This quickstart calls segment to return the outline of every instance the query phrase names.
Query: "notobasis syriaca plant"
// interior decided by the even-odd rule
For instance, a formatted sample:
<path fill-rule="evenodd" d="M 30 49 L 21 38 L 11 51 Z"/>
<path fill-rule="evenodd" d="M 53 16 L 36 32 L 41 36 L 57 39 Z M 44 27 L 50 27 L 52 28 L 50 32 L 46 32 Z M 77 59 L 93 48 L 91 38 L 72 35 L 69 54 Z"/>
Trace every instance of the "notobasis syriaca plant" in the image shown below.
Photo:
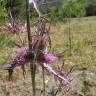
<path fill-rule="evenodd" d="M 10 17 L 10 21 L 7 26 L 8 33 L 9 32 L 14 33 L 18 33 L 18 32 L 22 33 L 24 32 L 28 32 L 28 37 L 29 47 L 27 46 L 23 46 L 21 43 L 20 47 L 18 43 L 19 48 L 17 53 L 15 57 L 10 60 L 9 66 L 5 67 L 1 67 L 1 69 L 6 70 L 8 70 L 9 74 L 9 80 L 11 80 L 12 75 L 16 67 L 20 66 L 23 72 L 23 75 L 25 79 L 26 71 L 26 67 L 28 63 L 30 63 L 32 79 L 33 92 L 33 96 L 35 96 L 35 76 L 36 66 L 40 65 L 43 71 L 43 77 L 45 76 L 44 71 L 46 71 L 51 74 L 54 75 L 55 80 L 58 81 L 63 81 L 64 85 L 69 84 L 71 84 L 69 79 L 68 76 L 68 72 L 63 67 L 56 70 L 51 67 L 51 64 L 55 62 L 55 61 L 60 59 L 60 54 L 55 53 L 51 52 L 51 44 L 50 29 L 50 25 L 51 25 L 50 21 L 45 18 L 42 15 L 41 17 L 41 13 L 38 8 L 37 3 L 33 0 L 34 1 L 33 4 L 35 9 L 39 16 L 39 19 L 35 26 L 34 36 L 32 38 L 31 34 L 30 29 L 29 14 L 28 9 L 29 8 L 27 3 L 29 2 L 26 0 L 26 11 L 27 23 L 22 23 L 18 24 L 16 21 L 16 20 L 12 15 L 11 13 Z M 45 92 L 44 95 L 45 96 Z M 44 81 L 44 78 L 43 79 Z M 45 91 L 45 88 L 44 89 Z"/>
<path fill-rule="evenodd" d="M 48 29 L 47 31 L 46 27 L 44 30 L 40 28 L 45 27 L 43 26 L 47 24 L 44 24 L 42 27 L 42 23 L 39 23 L 39 26 L 37 26 L 36 33 L 34 37 L 34 41 L 32 45 L 33 46 L 32 50 L 33 56 L 33 58 L 30 59 L 34 59 L 34 55 L 35 53 L 35 61 L 39 63 L 37 64 L 39 64 L 44 67 L 44 69 L 51 73 L 60 79 L 64 80 L 65 81 L 70 84 L 70 83 L 65 77 L 67 76 L 59 75 L 65 70 L 61 70 L 59 73 L 59 71 L 57 72 L 56 73 L 50 65 L 53 63 L 55 62 L 53 61 L 59 60 L 59 54 L 50 52 L 50 45 L 51 47 L 50 42 L 51 42 L 50 39 L 50 34 Z M 19 49 L 19 50 L 16 56 L 11 60 L 10 65 L 11 66 L 4 68 L 6 69 L 13 70 L 18 66 L 20 66 L 23 71 L 24 74 L 25 72 L 25 68 L 26 62 L 27 64 L 30 60 L 29 61 L 30 57 L 30 53 L 27 47 L 22 47 L 20 48 Z"/>

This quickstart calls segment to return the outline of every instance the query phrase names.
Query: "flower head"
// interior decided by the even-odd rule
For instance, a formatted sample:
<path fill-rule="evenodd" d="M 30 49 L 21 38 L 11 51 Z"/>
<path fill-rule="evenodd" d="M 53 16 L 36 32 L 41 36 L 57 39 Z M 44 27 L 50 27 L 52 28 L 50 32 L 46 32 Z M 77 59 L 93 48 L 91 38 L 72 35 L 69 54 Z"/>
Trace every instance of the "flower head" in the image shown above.
<path fill-rule="evenodd" d="M 58 59 L 58 58 L 55 54 L 49 53 L 48 54 L 44 54 L 44 61 L 49 64 L 52 63 Z"/>
<path fill-rule="evenodd" d="M 24 24 L 19 24 L 18 27 L 18 31 L 21 33 L 23 33 L 27 31 L 27 24 L 26 23 Z"/>
<path fill-rule="evenodd" d="M 17 32 L 16 31 L 16 27 L 14 26 L 13 25 L 10 21 L 8 24 L 7 22 L 7 31 L 13 33 Z"/>
<path fill-rule="evenodd" d="M 16 23 L 15 20 L 12 19 L 8 24 L 7 22 L 7 31 L 11 33 L 15 33 L 20 32 L 18 33 L 23 33 L 27 31 L 27 24 L 25 23 Z M 12 22 L 12 20 L 13 20 L 13 21 Z"/>
<path fill-rule="evenodd" d="M 28 49 L 25 47 L 21 47 L 18 52 L 17 55 L 20 57 L 25 57 L 23 56 L 27 55 Z"/>

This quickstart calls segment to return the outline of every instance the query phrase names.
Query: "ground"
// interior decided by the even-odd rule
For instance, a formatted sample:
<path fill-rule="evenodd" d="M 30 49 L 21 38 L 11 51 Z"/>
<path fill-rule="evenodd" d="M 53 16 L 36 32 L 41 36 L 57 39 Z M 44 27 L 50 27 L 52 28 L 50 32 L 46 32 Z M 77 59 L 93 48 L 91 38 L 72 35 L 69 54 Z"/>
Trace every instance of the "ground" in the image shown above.
<path fill-rule="evenodd" d="M 72 18 L 71 21 L 70 26 L 70 30 L 69 27 L 69 22 L 67 22 L 65 21 L 64 23 L 60 22 L 54 25 L 52 25 L 51 30 L 52 48 L 51 50 L 58 53 L 64 51 L 63 56 L 63 57 L 60 61 L 53 65 L 54 68 L 61 64 L 63 59 L 65 65 L 69 68 L 73 67 L 74 65 L 73 70 L 70 74 L 69 78 L 72 79 L 70 89 L 68 92 L 66 90 L 68 88 L 64 87 L 66 88 L 61 92 L 57 94 L 59 95 L 56 96 L 96 96 L 95 92 L 96 90 L 96 17 L 85 17 L 83 18 Z M 30 74 L 29 65 L 27 68 L 27 72 L 25 80 L 23 77 L 22 72 L 20 69 L 16 69 L 13 78 L 13 79 L 10 83 L 7 79 L 7 75 L 8 75 L 6 71 L 0 71 L 0 96 L 32 96 L 32 91 Z M 0 66 L 3 66 L 8 65 L 9 60 L 13 57 L 17 50 L 17 47 L 13 47 L 15 46 L 10 43 L 10 39 L 15 40 L 18 42 L 18 38 L 17 37 L 11 38 L 9 37 L 13 37 L 8 35 L 6 37 L 5 33 L 0 33 Z M 37 71 L 36 81 L 37 83 L 37 96 L 39 96 L 42 90 L 42 73 Z M 46 91 L 48 94 L 54 85 L 55 85 L 52 76 L 50 77 L 48 73 L 45 74 L 47 74 L 45 82 L 46 82 Z M 70 43 L 69 38 L 71 38 L 71 54 L 70 51 Z M 69 29 L 70 31 L 71 35 L 69 36 Z M 64 91 L 64 90 L 67 92 L 65 94 Z M 48 96 L 53 96 L 49 94 Z"/>

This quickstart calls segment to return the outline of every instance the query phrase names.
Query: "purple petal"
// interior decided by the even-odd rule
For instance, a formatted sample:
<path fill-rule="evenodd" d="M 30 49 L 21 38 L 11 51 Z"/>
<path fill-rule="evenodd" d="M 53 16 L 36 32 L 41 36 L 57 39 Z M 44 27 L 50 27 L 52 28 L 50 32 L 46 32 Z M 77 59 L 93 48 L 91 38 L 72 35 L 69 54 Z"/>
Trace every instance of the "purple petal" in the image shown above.
<path fill-rule="evenodd" d="M 24 57 L 27 53 L 27 48 L 25 47 L 21 47 L 19 50 L 18 54 L 17 52 L 18 56 Z"/>
<path fill-rule="evenodd" d="M 51 63 L 52 63 L 58 59 L 58 58 L 55 54 L 49 53 L 47 54 L 45 54 L 44 57 L 45 62 L 50 64 Z"/>
<path fill-rule="evenodd" d="M 27 31 L 27 27 L 26 23 L 24 24 L 19 24 L 18 29 L 21 33 L 23 33 Z"/>

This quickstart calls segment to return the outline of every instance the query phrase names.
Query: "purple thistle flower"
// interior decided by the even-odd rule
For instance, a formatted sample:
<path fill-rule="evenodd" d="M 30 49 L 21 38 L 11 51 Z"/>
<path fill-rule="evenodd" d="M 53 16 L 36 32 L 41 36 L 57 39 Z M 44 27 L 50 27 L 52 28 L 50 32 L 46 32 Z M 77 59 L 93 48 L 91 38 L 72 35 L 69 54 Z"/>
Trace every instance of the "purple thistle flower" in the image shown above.
<path fill-rule="evenodd" d="M 14 29 L 11 23 L 9 23 L 11 22 L 7 23 L 7 31 L 10 32 L 14 33 Z"/>
<path fill-rule="evenodd" d="M 9 74 L 9 80 L 11 78 L 13 71 L 17 66 L 21 66 L 21 68 L 23 71 L 23 76 L 25 72 L 25 65 L 28 61 L 27 59 L 26 61 L 27 49 L 26 47 L 21 47 L 18 52 L 15 58 L 12 59 L 10 63 L 10 66 L 6 67 L 3 67 L 3 70 L 8 70 Z"/>
<path fill-rule="evenodd" d="M 18 31 L 21 33 L 23 33 L 27 31 L 27 24 L 26 23 L 24 24 L 19 24 L 18 27 Z"/>
<path fill-rule="evenodd" d="M 22 23 L 19 24 L 15 22 L 15 19 L 13 23 L 13 19 L 8 23 L 7 24 L 7 29 L 6 30 L 11 33 L 17 33 L 15 32 L 23 33 L 27 31 L 27 24 L 25 22 L 24 24 Z"/>
<path fill-rule="evenodd" d="M 44 54 L 44 62 L 50 64 L 57 60 L 58 58 L 59 57 L 54 54 L 50 53 L 46 54 Z"/>
<path fill-rule="evenodd" d="M 18 67 L 16 66 L 21 66 L 21 68 L 24 68 L 26 61 L 27 62 L 26 58 L 27 54 L 27 48 L 25 47 L 21 47 L 18 52 L 15 58 L 12 59 L 10 63 L 12 65 L 10 66 Z M 26 69 L 22 69 L 24 70 Z"/>
<path fill-rule="evenodd" d="M 17 53 L 19 57 L 25 57 L 23 56 L 27 55 L 28 49 L 25 47 L 21 47 L 18 52 L 19 53 Z"/>

